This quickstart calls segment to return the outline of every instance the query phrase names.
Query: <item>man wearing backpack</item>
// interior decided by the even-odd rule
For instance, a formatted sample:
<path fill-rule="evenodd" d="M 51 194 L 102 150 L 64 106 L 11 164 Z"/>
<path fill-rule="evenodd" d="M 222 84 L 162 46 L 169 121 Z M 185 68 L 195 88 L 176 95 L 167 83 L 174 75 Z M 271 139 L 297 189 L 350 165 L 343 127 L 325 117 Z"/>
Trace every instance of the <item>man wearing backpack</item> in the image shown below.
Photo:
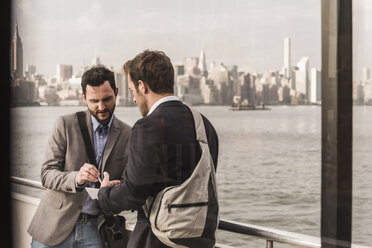
<path fill-rule="evenodd" d="M 136 103 L 143 117 L 134 124 L 129 137 L 129 147 L 128 162 L 123 182 L 117 187 L 108 186 L 109 177 L 106 173 L 98 194 L 98 201 L 103 211 L 108 214 L 118 213 L 124 210 L 138 210 L 137 222 L 127 247 L 168 247 L 154 234 L 148 217 L 143 210 L 144 206 L 152 207 L 151 200 L 167 187 L 179 185 L 189 179 L 202 156 L 203 160 L 211 164 L 214 180 L 214 171 L 217 165 L 218 151 L 218 136 L 212 124 L 203 115 L 199 120 L 198 127 L 202 126 L 201 131 L 205 130 L 204 135 L 208 144 L 201 149 L 201 143 L 197 139 L 196 127 L 192 111 L 173 94 L 174 84 L 174 70 L 171 61 L 163 52 L 146 50 L 124 64 L 124 70 L 128 77 L 129 83 L 129 88 L 132 92 Z M 217 195 L 214 188 L 207 188 L 208 196 L 204 208 L 208 209 L 207 218 L 202 222 L 204 229 L 197 239 L 179 239 L 174 247 L 215 247 L 215 233 L 218 223 L 218 212 Z M 187 193 L 197 195 L 199 189 Z M 203 150 L 208 152 L 206 159 Z"/>

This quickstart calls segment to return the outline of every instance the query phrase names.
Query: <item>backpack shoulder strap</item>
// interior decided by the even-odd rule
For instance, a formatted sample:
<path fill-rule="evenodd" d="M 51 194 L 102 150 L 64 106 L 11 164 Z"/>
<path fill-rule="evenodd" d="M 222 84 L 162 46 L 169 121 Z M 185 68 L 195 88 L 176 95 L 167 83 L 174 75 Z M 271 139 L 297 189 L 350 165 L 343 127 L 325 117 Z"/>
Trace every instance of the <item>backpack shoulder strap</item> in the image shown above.
<path fill-rule="evenodd" d="M 208 144 L 205 128 L 202 116 L 199 112 L 194 109 L 190 107 L 188 107 L 190 110 L 192 112 L 195 124 L 196 135 L 196 139 L 200 142 L 205 143 L 203 144 Z"/>
<path fill-rule="evenodd" d="M 84 111 L 81 111 L 76 113 L 77 115 L 80 128 L 83 138 L 85 146 L 86 151 L 88 155 L 89 161 L 89 162 L 97 167 L 96 158 L 95 160 L 94 152 L 90 137 L 86 123 L 86 119 L 85 121 L 86 116 Z"/>

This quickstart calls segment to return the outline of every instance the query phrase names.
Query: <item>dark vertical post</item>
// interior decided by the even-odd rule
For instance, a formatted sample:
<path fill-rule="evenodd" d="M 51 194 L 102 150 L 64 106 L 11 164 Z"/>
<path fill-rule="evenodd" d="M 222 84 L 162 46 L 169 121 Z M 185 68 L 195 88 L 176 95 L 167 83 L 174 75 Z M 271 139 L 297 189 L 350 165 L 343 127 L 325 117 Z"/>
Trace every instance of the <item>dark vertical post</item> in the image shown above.
<path fill-rule="evenodd" d="M 322 186 L 321 209 L 321 237 L 322 247 L 351 247 L 352 219 L 352 0 L 322 0 Z"/>
<path fill-rule="evenodd" d="M 10 134 L 9 130 L 10 126 L 10 112 L 9 108 L 10 92 L 10 36 L 11 38 L 10 29 L 11 0 L 2 0 L 0 3 L 0 29 L 1 33 L 0 38 L 0 57 L 2 62 L 0 68 L 0 92 L 1 114 L 1 118 L 0 122 L 1 126 L 1 169 L 0 178 L 1 196 L 1 205 L 2 209 L 1 213 L 0 242 L 0 247 L 8 248 L 12 247 L 11 232 L 11 220 L 10 185 L 10 180 L 9 176 L 10 172 Z"/>

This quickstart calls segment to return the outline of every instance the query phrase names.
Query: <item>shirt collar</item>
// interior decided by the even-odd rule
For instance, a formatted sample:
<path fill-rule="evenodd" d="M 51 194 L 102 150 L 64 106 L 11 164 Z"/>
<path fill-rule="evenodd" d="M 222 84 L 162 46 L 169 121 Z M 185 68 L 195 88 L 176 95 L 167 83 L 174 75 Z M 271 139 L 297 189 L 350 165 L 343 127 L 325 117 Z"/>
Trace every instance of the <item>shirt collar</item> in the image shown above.
<path fill-rule="evenodd" d="M 173 95 L 174 96 L 167 96 L 160 99 L 153 104 L 148 113 L 147 116 L 151 114 L 160 104 L 168 101 L 180 101 L 179 98 Z"/>
<path fill-rule="evenodd" d="M 93 131 L 94 133 L 97 129 L 99 125 L 101 125 L 101 123 L 99 123 L 93 115 L 91 115 L 92 125 Z M 113 114 L 110 119 L 110 120 L 106 126 L 108 126 L 108 130 L 110 129 L 113 119 L 114 114 Z"/>

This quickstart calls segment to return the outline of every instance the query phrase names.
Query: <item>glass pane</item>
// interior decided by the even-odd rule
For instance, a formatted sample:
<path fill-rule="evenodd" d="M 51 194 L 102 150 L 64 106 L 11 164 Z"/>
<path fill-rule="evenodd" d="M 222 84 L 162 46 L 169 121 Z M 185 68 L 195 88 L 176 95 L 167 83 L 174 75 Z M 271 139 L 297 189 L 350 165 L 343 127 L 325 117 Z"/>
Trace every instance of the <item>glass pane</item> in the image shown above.
<path fill-rule="evenodd" d="M 353 99 L 354 103 L 353 112 L 353 218 L 352 222 L 353 226 L 353 234 L 352 232 L 353 243 L 367 245 L 371 245 L 372 227 L 372 184 L 371 186 L 372 174 L 371 160 L 372 152 L 372 79 L 371 75 L 372 63 L 372 2 L 367 0 L 354 1 L 353 10 Z"/>
<path fill-rule="evenodd" d="M 39 181 L 44 149 L 56 118 L 61 115 L 85 109 L 85 105 L 75 106 L 81 103 L 80 81 L 82 73 L 93 64 L 102 63 L 116 72 L 120 100 L 114 113 L 124 122 L 133 125 L 140 115 L 136 107 L 130 105 L 132 99 L 127 90 L 126 80 L 121 69 L 122 64 L 146 48 L 162 50 L 172 59 L 176 71 L 175 88 L 177 96 L 187 104 L 193 105 L 213 123 L 219 135 L 220 149 L 217 173 L 220 207 L 222 219 L 280 229 L 319 237 L 320 229 L 321 113 L 320 100 L 321 56 L 321 21 L 320 0 L 299 1 L 295 0 L 280 1 L 274 0 L 162 1 L 117 1 L 66 0 L 54 1 L 14 0 L 13 4 L 14 32 L 18 31 L 19 39 L 22 43 L 23 64 L 14 63 L 14 78 L 25 76 L 18 84 L 27 91 L 18 91 L 13 87 L 12 95 L 16 108 L 12 108 L 12 175 Z M 218 242 L 236 247 L 264 247 L 265 240 L 218 231 Z M 43 106 L 20 106 L 39 104 Z"/>

